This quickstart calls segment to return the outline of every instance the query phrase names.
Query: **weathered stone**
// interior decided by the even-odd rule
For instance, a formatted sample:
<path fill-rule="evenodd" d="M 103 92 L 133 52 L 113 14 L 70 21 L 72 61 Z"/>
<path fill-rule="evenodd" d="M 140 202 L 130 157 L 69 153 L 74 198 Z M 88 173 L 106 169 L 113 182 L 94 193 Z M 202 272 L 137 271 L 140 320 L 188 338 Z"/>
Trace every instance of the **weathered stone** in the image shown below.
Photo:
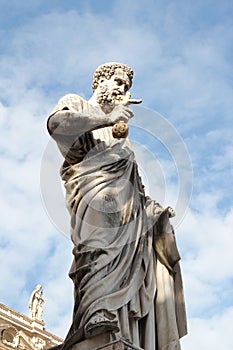
<path fill-rule="evenodd" d="M 72 346 L 69 350 L 132 350 L 144 350 L 127 341 L 126 339 L 122 338 L 117 339 L 113 340 L 113 336 L 109 333 L 105 333 L 100 335 L 99 335 L 86 340 L 76 344 Z"/>
<path fill-rule="evenodd" d="M 142 100 L 132 100 L 127 92 L 132 84 L 133 72 L 131 68 L 121 63 L 112 62 L 99 66 L 94 74 L 93 85 L 93 95 L 88 101 L 75 94 L 69 94 L 61 98 L 49 117 L 48 128 L 50 134 L 56 142 L 64 158 L 64 162 L 61 171 L 62 179 L 65 183 L 67 207 L 71 216 L 71 233 L 74 246 L 73 252 L 74 258 L 69 274 L 74 283 L 75 294 L 73 321 L 63 346 L 63 350 L 138 349 L 131 344 L 140 344 L 144 350 L 167 349 L 179 349 L 179 338 L 187 333 L 185 309 L 179 263 L 180 257 L 176 248 L 174 232 L 169 220 L 175 214 L 170 207 L 164 208 L 145 194 L 135 159 L 133 148 L 127 135 L 127 123 L 133 116 L 133 111 L 128 107 L 133 103 L 140 103 Z M 94 335 L 113 331 L 118 338 L 107 343 L 100 344 L 103 340 L 103 335 L 94 339 Z M 122 339 L 129 339 L 133 343 L 128 343 Z M 72 343 L 78 344 L 70 349 Z"/>

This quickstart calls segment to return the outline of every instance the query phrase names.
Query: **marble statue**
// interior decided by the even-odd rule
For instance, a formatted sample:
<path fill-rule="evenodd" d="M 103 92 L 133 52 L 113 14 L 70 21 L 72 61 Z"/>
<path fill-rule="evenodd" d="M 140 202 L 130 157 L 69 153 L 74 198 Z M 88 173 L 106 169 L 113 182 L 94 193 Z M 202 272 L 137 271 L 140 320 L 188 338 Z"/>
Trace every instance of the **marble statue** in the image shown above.
<path fill-rule="evenodd" d="M 30 300 L 29 303 L 29 316 L 34 319 L 39 319 L 37 320 L 42 321 L 43 306 L 44 302 L 43 297 L 42 298 L 43 292 L 42 287 L 39 283 L 35 288 L 31 294 Z"/>
<path fill-rule="evenodd" d="M 133 149 L 127 134 L 128 121 L 134 116 L 129 104 L 142 102 L 131 98 L 129 92 L 133 77 L 133 70 L 124 64 L 112 62 L 104 64 L 98 67 L 93 76 L 93 95 L 88 101 L 75 94 L 68 94 L 61 98 L 48 119 L 48 129 L 64 158 L 64 162 L 61 168 L 61 175 L 66 191 L 66 202 L 71 218 L 71 238 L 73 242 L 73 262 L 69 274 L 74 283 L 74 307 L 72 324 L 63 345 L 58 349 L 66 350 L 79 342 L 105 332 L 111 332 L 131 342 L 136 346 L 146 350 L 180 350 L 180 338 L 186 334 L 186 320 L 181 277 L 179 263 L 180 257 L 176 247 L 174 232 L 169 220 L 174 214 L 170 207 L 164 208 L 156 201 L 145 195 Z"/>

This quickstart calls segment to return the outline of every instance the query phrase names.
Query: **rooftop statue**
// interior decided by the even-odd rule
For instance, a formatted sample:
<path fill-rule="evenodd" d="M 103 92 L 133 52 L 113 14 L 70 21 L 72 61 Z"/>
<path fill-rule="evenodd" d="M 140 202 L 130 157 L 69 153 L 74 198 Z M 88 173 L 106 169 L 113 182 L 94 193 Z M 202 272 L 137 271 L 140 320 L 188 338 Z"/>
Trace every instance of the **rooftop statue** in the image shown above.
<path fill-rule="evenodd" d="M 179 338 L 186 334 L 186 320 L 181 277 L 179 263 L 180 257 L 176 247 L 174 232 L 169 220 L 174 214 L 170 207 L 164 208 L 156 201 L 145 195 L 133 149 L 127 134 L 128 121 L 134 116 L 129 104 L 142 102 L 131 98 L 129 92 L 133 77 L 133 70 L 124 64 L 112 62 L 99 66 L 93 76 L 93 95 L 88 101 L 75 94 L 69 94 L 61 98 L 48 119 L 48 130 L 65 159 L 61 169 L 61 177 L 64 182 L 66 191 L 66 202 L 71 218 L 71 238 L 73 242 L 73 262 L 69 274 L 74 283 L 74 307 L 72 324 L 63 345 L 60 349 L 67 350 L 74 344 L 107 331 L 129 340 L 135 345 L 146 350 L 180 350 Z"/>
<path fill-rule="evenodd" d="M 43 297 L 42 298 L 43 292 L 42 287 L 39 283 L 35 288 L 31 294 L 29 304 L 29 314 L 31 318 L 40 320 L 41 322 L 42 320 L 43 306 L 44 302 Z"/>

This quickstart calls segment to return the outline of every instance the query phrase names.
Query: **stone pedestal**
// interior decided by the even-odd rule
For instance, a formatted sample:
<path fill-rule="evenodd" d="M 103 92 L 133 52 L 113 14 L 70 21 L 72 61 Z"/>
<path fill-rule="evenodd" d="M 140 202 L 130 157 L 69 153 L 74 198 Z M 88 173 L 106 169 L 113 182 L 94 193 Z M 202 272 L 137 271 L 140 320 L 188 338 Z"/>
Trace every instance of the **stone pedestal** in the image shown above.
<path fill-rule="evenodd" d="M 81 342 L 76 344 L 72 346 L 69 350 L 143 350 L 143 349 L 136 346 L 126 340 L 127 339 L 115 337 L 113 334 L 109 333 L 104 333 Z"/>

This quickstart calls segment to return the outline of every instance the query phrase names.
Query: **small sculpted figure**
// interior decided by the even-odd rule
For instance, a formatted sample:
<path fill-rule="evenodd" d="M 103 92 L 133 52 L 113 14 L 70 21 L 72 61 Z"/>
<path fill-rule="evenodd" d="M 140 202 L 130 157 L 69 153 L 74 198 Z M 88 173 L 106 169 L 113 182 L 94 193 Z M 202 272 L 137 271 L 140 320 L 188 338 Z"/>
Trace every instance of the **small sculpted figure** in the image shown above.
<path fill-rule="evenodd" d="M 29 305 L 29 314 L 31 318 L 40 320 L 41 322 L 42 320 L 43 307 L 44 301 L 42 296 L 43 294 L 42 286 L 39 284 L 38 284 L 33 291 L 30 298 Z"/>
<path fill-rule="evenodd" d="M 140 103 L 140 100 L 131 100 L 128 91 L 132 85 L 133 73 L 131 68 L 123 64 L 112 62 L 99 66 L 93 76 L 93 96 L 87 101 L 76 94 L 69 94 L 61 98 L 48 119 L 48 129 L 64 158 L 64 162 L 61 168 L 61 177 L 65 184 L 67 206 L 71 219 L 71 238 L 73 242 L 73 262 L 69 274 L 74 283 L 74 307 L 72 324 L 63 345 L 58 349 L 66 350 L 76 343 L 107 331 L 132 342 L 136 346 L 146 350 L 180 350 L 179 338 L 186 334 L 186 321 L 181 276 L 179 266 L 180 257 L 176 247 L 174 232 L 168 218 L 174 215 L 170 206 L 164 209 L 159 203 L 145 195 L 134 153 L 128 135 L 128 122 L 133 116 L 133 112 L 130 108 L 130 103 Z"/>

